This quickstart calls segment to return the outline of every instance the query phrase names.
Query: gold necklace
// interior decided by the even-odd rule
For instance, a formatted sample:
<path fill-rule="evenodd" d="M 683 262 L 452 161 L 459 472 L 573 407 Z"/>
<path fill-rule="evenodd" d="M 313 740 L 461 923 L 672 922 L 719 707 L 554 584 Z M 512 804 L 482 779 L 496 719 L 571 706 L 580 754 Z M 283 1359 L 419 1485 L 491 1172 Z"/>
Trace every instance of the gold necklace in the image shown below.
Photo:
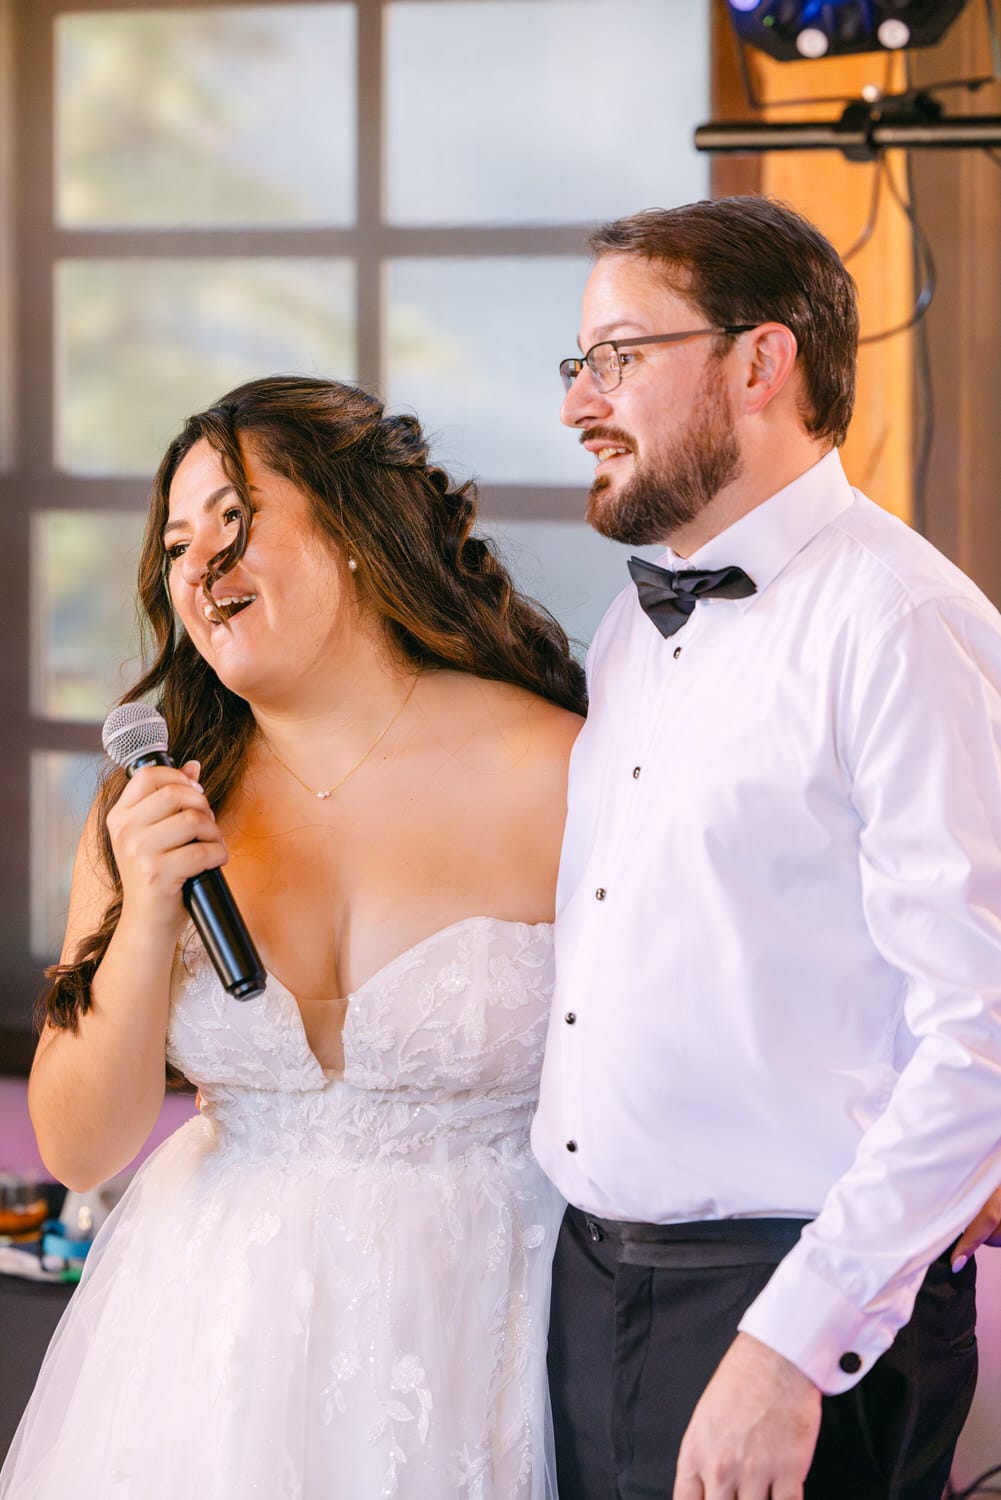
<path fill-rule="evenodd" d="M 401 703 L 376 739 L 368 748 L 357 762 L 330 788 L 326 790 L 315 791 L 279 756 L 265 736 L 261 736 L 264 744 L 274 758 L 293 778 L 305 790 L 318 800 L 327 800 L 361 767 L 382 741 L 399 718 L 412 697 L 420 673 L 414 676 L 411 685 Z"/>

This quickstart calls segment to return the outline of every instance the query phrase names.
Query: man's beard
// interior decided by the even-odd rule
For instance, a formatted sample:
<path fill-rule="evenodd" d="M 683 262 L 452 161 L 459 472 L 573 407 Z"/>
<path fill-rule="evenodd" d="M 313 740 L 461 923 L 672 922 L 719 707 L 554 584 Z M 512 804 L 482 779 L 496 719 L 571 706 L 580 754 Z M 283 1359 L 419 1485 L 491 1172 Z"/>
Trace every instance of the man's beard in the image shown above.
<path fill-rule="evenodd" d="M 602 536 L 633 545 L 662 544 L 694 520 L 725 486 L 734 481 L 742 470 L 741 457 L 721 364 L 715 360 L 708 368 L 685 430 L 627 482 L 617 494 L 607 494 L 612 482 L 601 475 L 590 490 L 586 519 Z"/>

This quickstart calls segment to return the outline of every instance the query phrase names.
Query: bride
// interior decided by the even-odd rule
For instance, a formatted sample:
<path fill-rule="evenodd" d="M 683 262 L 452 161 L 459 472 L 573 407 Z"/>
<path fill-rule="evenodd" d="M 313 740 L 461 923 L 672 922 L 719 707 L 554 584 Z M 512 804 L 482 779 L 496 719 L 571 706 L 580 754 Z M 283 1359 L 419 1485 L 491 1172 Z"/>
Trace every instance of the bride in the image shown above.
<path fill-rule="evenodd" d="M 545 1361 L 549 1263 L 562 1207 L 527 1148 L 552 984 L 551 925 L 569 753 L 583 710 L 583 677 L 556 622 L 518 595 L 488 545 L 472 535 L 475 498 L 430 464 L 419 425 L 348 385 L 277 376 L 245 385 L 184 425 L 156 477 L 140 569 L 140 596 L 157 657 L 128 698 L 155 698 L 167 720 L 177 766 L 110 772 L 85 828 L 75 866 L 67 933 L 30 1082 L 30 1108 L 45 1162 L 59 1180 L 83 1190 L 119 1172 L 141 1148 L 163 1101 L 164 1063 L 199 1087 L 202 1111 L 149 1158 L 94 1244 L 81 1284 L 56 1334 L 0 1480 L 2 1500 L 261 1498 L 265 1500 L 540 1500 L 555 1493 L 548 1454 Z M 180 888 L 194 874 L 221 864 L 269 975 L 265 993 L 242 1004 L 227 998 L 185 917 Z"/>

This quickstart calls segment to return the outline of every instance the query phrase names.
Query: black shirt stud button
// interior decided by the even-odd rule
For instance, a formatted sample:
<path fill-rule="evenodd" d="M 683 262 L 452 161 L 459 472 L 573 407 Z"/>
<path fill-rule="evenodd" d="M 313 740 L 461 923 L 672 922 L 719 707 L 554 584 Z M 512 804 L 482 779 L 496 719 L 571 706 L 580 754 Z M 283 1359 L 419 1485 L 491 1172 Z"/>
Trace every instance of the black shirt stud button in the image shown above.
<path fill-rule="evenodd" d="M 632 772 L 633 779 L 639 779 L 641 772 L 641 766 L 635 766 Z"/>
<path fill-rule="evenodd" d="M 566 1150 L 571 1153 L 576 1152 L 578 1148 L 576 1140 L 570 1140 L 566 1142 Z"/>
<path fill-rule="evenodd" d="M 679 659 L 682 652 L 682 646 L 676 646 L 673 652 L 673 656 L 675 660 Z"/>
<path fill-rule="evenodd" d="M 842 1371 L 847 1374 L 855 1374 L 861 1369 L 862 1363 L 861 1357 L 855 1351 L 850 1351 L 843 1354 L 839 1360 L 839 1366 Z"/>
<path fill-rule="evenodd" d="M 564 1017 L 565 1023 L 568 1025 L 574 1025 L 577 1018 L 576 1013 L 572 1011 L 568 1011 Z"/>
<path fill-rule="evenodd" d="M 598 887 L 595 892 L 595 899 L 599 901 L 604 901 L 606 894 L 606 888 Z"/>

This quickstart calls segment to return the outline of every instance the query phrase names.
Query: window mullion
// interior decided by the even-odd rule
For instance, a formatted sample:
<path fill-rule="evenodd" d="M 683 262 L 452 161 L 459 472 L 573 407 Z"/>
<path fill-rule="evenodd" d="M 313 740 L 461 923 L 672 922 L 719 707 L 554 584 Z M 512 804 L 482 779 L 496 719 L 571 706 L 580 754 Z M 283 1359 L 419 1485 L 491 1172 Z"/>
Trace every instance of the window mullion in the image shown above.
<path fill-rule="evenodd" d="M 357 26 L 357 245 L 356 254 L 357 340 L 357 370 L 360 383 L 375 390 L 383 389 L 382 347 L 383 301 L 382 283 L 386 249 L 382 217 L 383 187 L 383 0 L 359 4 Z"/>

